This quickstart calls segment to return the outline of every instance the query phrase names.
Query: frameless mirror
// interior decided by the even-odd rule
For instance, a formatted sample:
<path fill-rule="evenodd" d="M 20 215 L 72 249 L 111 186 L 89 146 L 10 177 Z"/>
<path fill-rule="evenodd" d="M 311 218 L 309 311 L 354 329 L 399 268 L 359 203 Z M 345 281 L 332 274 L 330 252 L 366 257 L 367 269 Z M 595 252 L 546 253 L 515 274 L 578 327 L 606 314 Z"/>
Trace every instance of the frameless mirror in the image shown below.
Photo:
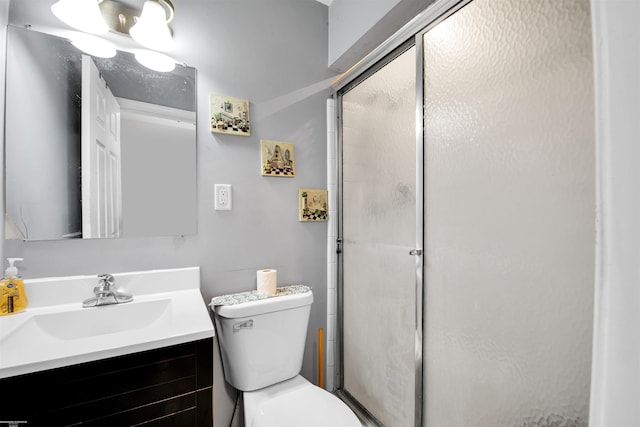
<path fill-rule="evenodd" d="M 195 112 L 196 74 L 195 69 L 178 65 L 172 73 L 154 72 L 137 63 L 132 54 L 119 51 L 114 58 L 104 59 L 85 55 L 65 39 L 27 29 L 9 26 L 7 38 L 5 145 L 5 194 L 6 200 L 5 237 L 29 240 L 48 240 L 78 238 L 172 236 L 196 233 L 196 116 Z"/>

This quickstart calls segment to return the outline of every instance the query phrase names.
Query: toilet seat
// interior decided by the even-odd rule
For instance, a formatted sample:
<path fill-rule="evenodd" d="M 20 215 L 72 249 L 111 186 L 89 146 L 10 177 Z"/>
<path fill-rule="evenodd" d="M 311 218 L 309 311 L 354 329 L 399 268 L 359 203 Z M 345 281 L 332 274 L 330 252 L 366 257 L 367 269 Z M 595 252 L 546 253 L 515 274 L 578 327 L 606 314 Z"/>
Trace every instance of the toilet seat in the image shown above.
<path fill-rule="evenodd" d="M 243 393 L 244 404 L 245 422 L 246 427 L 361 427 L 362 425 L 358 419 L 345 403 L 332 394 L 310 383 L 299 375 L 293 378 L 255 391 Z"/>

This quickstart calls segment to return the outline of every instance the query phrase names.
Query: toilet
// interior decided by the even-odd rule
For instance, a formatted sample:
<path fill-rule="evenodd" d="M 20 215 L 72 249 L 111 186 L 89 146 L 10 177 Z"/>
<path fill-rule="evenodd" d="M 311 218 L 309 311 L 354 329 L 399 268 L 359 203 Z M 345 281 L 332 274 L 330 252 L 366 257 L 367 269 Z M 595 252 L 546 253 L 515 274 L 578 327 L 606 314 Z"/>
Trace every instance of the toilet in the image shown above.
<path fill-rule="evenodd" d="M 304 291 L 245 302 L 237 298 L 231 304 L 211 306 L 214 313 L 225 378 L 228 383 L 243 393 L 245 427 L 362 427 L 360 421 L 344 402 L 332 394 L 310 383 L 300 375 L 313 293 L 307 287 Z"/>

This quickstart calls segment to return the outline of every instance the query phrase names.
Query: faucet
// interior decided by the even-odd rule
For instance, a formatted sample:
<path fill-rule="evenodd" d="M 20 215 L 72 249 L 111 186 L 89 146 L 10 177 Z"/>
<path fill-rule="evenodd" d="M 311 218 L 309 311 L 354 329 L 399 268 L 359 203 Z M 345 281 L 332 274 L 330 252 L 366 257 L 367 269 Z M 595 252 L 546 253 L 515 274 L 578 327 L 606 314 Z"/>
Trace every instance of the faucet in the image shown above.
<path fill-rule="evenodd" d="M 129 302 L 133 300 L 133 296 L 132 295 L 120 292 L 115 289 L 115 279 L 113 275 L 109 274 L 101 274 L 97 276 L 99 280 L 98 286 L 94 287 L 93 291 L 95 296 L 86 300 L 82 304 L 83 307 L 93 307 L 123 303 Z"/>

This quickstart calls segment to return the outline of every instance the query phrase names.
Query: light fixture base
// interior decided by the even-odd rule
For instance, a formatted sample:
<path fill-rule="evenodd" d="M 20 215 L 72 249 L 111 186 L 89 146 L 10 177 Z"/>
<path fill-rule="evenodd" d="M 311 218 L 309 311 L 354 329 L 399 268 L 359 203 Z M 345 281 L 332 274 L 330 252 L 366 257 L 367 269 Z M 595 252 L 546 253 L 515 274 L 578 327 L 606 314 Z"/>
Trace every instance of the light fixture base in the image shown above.
<path fill-rule="evenodd" d="M 137 20 L 141 14 L 141 10 L 128 6 L 114 0 L 101 0 L 103 1 L 99 4 L 100 10 L 110 30 L 125 36 L 130 36 L 129 31 L 133 25 L 135 25 Z M 173 17 L 173 4 L 168 0 L 164 0 L 159 3 L 166 3 L 170 13 L 169 22 Z M 173 30 L 169 27 L 170 32 L 173 36 Z"/>
<path fill-rule="evenodd" d="M 129 29 L 134 25 L 136 20 L 140 13 L 140 11 L 134 8 L 122 4 L 112 0 L 103 0 L 99 5 L 102 14 L 106 23 L 112 31 L 129 36 Z"/>

